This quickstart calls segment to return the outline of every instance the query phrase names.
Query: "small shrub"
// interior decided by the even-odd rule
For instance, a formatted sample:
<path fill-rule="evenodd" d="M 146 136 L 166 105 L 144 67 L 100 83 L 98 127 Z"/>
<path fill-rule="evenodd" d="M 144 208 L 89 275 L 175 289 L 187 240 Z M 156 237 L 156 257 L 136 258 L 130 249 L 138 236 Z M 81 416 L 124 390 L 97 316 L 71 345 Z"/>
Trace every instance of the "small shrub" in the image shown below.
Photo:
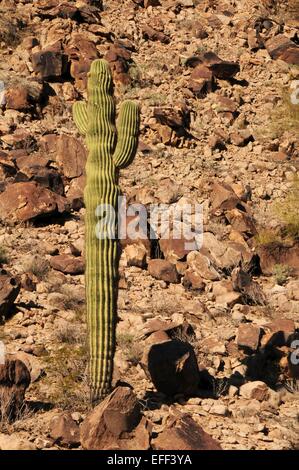
<path fill-rule="evenodd" d="M 274 209 L 278 217 L 284 225 L 283 230 L 284 235 L 294 240 L 299 240 L 299 180 L 297 177 L 294 181 L 293 185 L 284 199 L 276 204 Z"/>
<path fill-rule="evenodd" d="M 290 274 L 290 267 L 287 265 L 280 264 L 276 264 L 273 268 L 273 274 L 275 278 L 275 280 L 278 285 L 282 285 L 286 283 Z"/>
<path fill-rule="evenodd" d="M 43 390 L 40 388 L 40 393 L 45 399 L 49 400 L 54 404 L 64 409 L 79 410 L 84 411 L 89 408 L 90 399 L 89 398 L 88 363 L 88 356 L 87 347 L 83 344 L 70 345 L 63 345 L 59 347 L 48 356 L 44 358 L 46 377 L 43 381 Z"/>
<path fill-rule="evenodd" d="M 142 356 L 142 345 L 138 342 L 134 336 L 128 333 L 122 333 L 124 334 L 119 334 L 117 338 L 117 343 L 118 345 L 125 355 L 127 360 L 133 365 L 137 365 L 140 361 Z"/>
<path fill-rule="evenodd" d="M 55 332 L 56 339 L 59 343 L 74 344 L 78 344 L 80 336 L 81 330 L 81 328 L 79 332 L 79 328 L 74 325 L 70 324 L 66 324 L 66 325 L 62 327 Z"/>
<path fill-rule="evenodd" d="M 33 274 L 38 278 L 36 279 L 41 280 L 45 279 L 45 278 L 48 273 L 50 268 L 49 264 L 47 260 L 38 255 L 35 255 L 30 257 L 24 262 L 23 269 L 24 267 L 24 272 L 28 272 Z"/>
<path fill-rule="evenodd" d="M 263 229 L 259 231 L 259 232 L 255 237 L 256 246 L 257 245 L 267 245 L 273 243 L 281 242 L 281 238 L 277 231 L 269 229 Z"/>
<path fill-rule="evenodd" d="M 8 263 L 8 255 L 7 257 L 6 249 L 4 247 L 0 247 L 0 262 L 1 264 L 5 264 Z"/>
<path fill-rule="evenodd" d="M 274 137 L 280 137 L 286 131 L 292 131 L 299 132 L 299 105 L 292 103 L 291 98 L 291 94 L 290 90 L 284 90 L 282 93 L 282 97 L 281 104 L 276 107 L 271 116 L 269 129 Z"/>

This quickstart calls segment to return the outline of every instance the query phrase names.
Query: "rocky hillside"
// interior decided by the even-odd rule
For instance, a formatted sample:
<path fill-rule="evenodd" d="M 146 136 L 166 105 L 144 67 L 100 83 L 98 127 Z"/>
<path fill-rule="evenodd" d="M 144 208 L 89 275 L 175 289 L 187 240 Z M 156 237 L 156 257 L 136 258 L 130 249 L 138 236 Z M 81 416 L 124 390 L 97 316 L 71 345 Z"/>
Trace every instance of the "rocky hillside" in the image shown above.
<path fill-rule="evenodd" d="M 5 347 L 7 361 L 0 368 L 0 449 L 118 448 L 133 449 L 298 449 L 299 303 L 299 0 L 280 1 L 272 0 L 105 0 L 101 1 L 1 0 L 0 35 L 0 315 L 0 355 Z M 141 129 L 138 153 L 133 163 L 121 172 L 120 185 L 128 203 L 163 204 L 169 209 L 200 204 L 203 211 L 203 241 L 187 251 L 184 237 L 126 237 L 121 243 L 115 383 L 119 387 L 92 412 L 89 408 L 85 328 L 84 245 L 84 170 L 87 152 L 71 118 L 72 103 L 86 97 L 86 77 L 92 60 L 105 57 L 113 72 L 117 105 L 125 98 L 138 101 L 141 111 Z"/>

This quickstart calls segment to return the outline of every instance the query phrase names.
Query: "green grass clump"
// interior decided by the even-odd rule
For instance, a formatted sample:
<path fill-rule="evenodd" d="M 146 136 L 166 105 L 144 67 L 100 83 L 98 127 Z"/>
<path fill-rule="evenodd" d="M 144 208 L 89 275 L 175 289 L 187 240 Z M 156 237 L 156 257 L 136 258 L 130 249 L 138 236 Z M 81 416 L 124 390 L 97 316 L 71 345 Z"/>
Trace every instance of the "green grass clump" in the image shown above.
<path fill-rule="evenodd" d="M 295 178 L 293 185 L 285 197 L 282 201 L 276 203 L 274 209 L 276 214 L 278 218 L 283 224 L 282 231 L 283 235 L 289 238 L 294 241 L 299 241 L 299 178 Z"/>
<path fill-rule="evenodd" d="M 275 278 L 276 284 L 280 285 L 284 285 L 287 281 L 290 275 L 291 271 L 289 266 L 288 265 L 280 264 L 276 264 L 273 268 L 273 274 Z"/>

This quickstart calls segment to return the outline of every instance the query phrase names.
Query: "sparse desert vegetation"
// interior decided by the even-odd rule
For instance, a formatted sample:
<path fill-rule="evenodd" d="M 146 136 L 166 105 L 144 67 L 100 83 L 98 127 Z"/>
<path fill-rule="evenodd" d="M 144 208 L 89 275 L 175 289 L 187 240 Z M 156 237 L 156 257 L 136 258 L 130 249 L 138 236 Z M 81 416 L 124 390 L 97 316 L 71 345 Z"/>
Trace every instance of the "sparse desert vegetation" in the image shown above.
<path fill-rule="evenodd" d="M 91 449 L 155 450 L 159 449 L 298 450 L 299 228 L 299 106 L 296 102 L 299 81 L 298 0 L 281 1 L 265 0 L 180 0 L 118 0 L 57 2 L 1 0 L 0 33 L 0 450 Z M 118 195 L 125 195 L 128 217 L 123 228 L 135 228 L 116 239 L 102 240 L 100 201 L 115 207 Z M 108 88 L 113 90 L 116 118 Z M 93 98 L 102 104 L 94 109 Z M 115 229 L 120 221 L 111 217 Z M 169 211 L 176 215 L 168 220 Z"/>

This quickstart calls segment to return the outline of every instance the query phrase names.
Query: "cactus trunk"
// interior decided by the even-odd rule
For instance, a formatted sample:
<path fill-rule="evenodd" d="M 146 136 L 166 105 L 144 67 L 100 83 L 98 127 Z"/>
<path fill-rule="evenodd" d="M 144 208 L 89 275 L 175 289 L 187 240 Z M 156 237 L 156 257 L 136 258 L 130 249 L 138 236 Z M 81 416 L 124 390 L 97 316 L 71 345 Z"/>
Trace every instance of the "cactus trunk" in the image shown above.
<path fill-rule="evenodd" d="M 89 153 L 86 166 L 86 185 L 84 193 L 84 198 L 86 210 L 85 223 L 85 245 L 86 267 L 85 275 L 86 289 L 87 317 L 90 361 L 89 365 L 90 375 L 91 398 L 93 402 L 97 402 L 111 390 L 115 344 L 115 335 L 117 312 L 118 257 L 117 226 L 117 207 L 119 191 L 118 182 L 118 169 L 128 165 L 135 155 L 138 141 L 139 119 L 139 111 L 137 105 L 131 102 L 125 102 L 121 105 L 117 134 L 115 126 L 115 106 L 113 96 L 113 86 L 111 73 L 108 64 L 103 60 L 96 60 L 92 64 L 88 79 L 88 103 L 76 103 L 73 108 L 74 120 L 80 132 L 85 135 Z M 105 227 L 100 225 L 101 215 L 110 221 L 106 226 L 110 232 L 104 233 Z"/>

